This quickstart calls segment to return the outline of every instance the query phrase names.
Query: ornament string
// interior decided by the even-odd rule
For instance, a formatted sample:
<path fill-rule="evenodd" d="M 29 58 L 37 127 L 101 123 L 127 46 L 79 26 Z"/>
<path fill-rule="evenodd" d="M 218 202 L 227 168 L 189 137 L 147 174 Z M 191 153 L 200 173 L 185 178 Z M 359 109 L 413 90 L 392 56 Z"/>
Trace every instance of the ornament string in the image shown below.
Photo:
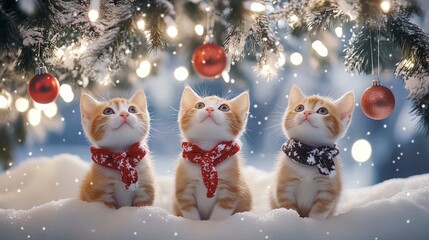
<path fill-rule="evenodd" d="M 378 29 L 377 38 L 377 80 L 379 80 L 380 72 L 380 29 Z"/>
<path fill-rule="evenodd" d="M 215 22 L 213 9 L 214 9 L 213 3 L 209 2 L 208 5 L 205 9 L 206 13 L 207 11 L 207 16 L 206 29 L 207 33 L 205 38 L 205 42 L 211 42 L 211 41 L 214 36 L 213 31 Z"/>

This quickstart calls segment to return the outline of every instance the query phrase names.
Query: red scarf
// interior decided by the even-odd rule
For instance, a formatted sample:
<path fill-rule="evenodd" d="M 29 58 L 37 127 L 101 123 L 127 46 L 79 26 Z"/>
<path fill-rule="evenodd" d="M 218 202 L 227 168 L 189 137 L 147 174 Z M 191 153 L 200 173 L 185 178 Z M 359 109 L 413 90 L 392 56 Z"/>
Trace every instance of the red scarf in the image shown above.
<path fill-rule="evenodd" d="M 232 156 L 240 150 L 240 146 L 236 143 L 232 141 L 225 141 L 217 144 L 212 150 L 206 151 L 202 149 L 198 146 L 190 142 L 182 142 L 182 150 L 183 148 L 182 156 L 190 162 L 201 165 L 201 172 L 204 184 L 207 189 L 207 197 L 212 198 L 217 188 L 218 182 L 218 174 L 215 167 L 222 162 Z"/>
<path fill-rule="evenodd" d="M 130 147 L 127 151 L 118 153 L 117 152 L 113 152 L 107 149 L 99 149 L 93 146 L 89 147 L 92 154 L 92 160 L 97 164 L 111 169 L 120 171 L 121 180 L 125 185 L 126 189 L 137 190 L 138 186 L 138 173 L 135 167 L 141 160 L 145 157 L 146 153 L 145 149 L 137 142 Z"/>

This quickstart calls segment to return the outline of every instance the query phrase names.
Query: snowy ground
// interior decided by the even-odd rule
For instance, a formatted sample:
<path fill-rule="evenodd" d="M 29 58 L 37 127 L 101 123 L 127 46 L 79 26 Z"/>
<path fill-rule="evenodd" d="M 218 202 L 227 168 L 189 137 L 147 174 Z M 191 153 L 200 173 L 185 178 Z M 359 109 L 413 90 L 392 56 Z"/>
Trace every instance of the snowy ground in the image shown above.
<path fill-rule="evenodd" d="M 406 179 L 395 179 L 370 187 L 345 192 L 340 202 L 337 216 L 323 221 L 301 218 L 293 211 L 282 209 L 270 211 L 268 207 L 268 192 L 272 175 L 248 166 L 245 171 L 251 180 L 255 201 L 254 211 L 247 213 L 237 214 L 223 221 L 205 221 L 197 222 L 173 216 L 170 212 L 170 202 L 172 195 L 173 177 L 169 176 L 158 177 L 158 193 L 155 206 L 138 208 L 127 207 L 116 210 L 110 209 L 100 203 L 86 203 L 77 199 L 79 184 L 89 165 L 76 156 L 63 154 L 50 158 L 42 158 L 26 161 L 0 176 L 0 239 L 175 239 L 328 239 L 429 239 L 429 174 L 417 176 Z"/>

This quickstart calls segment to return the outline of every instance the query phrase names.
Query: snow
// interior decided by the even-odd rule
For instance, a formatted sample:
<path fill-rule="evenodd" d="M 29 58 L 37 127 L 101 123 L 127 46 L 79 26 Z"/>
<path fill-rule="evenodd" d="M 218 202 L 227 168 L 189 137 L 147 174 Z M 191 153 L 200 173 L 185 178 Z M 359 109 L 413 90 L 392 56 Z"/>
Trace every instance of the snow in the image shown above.
<path fill-rule="evenodd" d="M 369 187 L 345 191 L 339 203 L 337 215 L 326 220 L 304 219 L 299 217 L 295 211 L 281 209 L 269 211 L 268 198 L 269 187 L 272 180 L 272 173 L 264 172 L 248 165 L 245 170 L 254 194 L 254 210 L 249 213 L 240 213 L 221 221 L 203 221 L 197 222 L 172 215 L 170 206 L 173 192 L 173 176 L 158 176 L 156 201 L 154 207 L 126 207 L 116 210 L 108 208 L 101 203 L 86 203 L 77 199 L 80 182 L 90 164 L 73 155 L 63 154 L 58 156 L 29 159 L 0 175 L 0 239 L 176 239 L 427 239 L 429 234 L 429 174 L 415 176 L 405 179 L 394 179 Z"/>

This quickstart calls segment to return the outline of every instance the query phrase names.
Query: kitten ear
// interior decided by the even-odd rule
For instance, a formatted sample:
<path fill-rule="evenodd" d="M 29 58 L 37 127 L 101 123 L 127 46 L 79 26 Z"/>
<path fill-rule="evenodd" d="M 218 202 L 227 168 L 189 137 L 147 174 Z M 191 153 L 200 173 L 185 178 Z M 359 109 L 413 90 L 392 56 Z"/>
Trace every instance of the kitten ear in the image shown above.
<path fill-rule="evenodd" d="M 100 104 L 99 102 L 89 95 L 85 93 L 83 93 L 81 94 L 80 103 L 80 107 L 82 118 L 92 119 L 94 113 L 94 109 Z"/>
<path fill-rule="evenodd" d="M 354 95 L 353 92 L 349 91 L 350 92 L 345 93 L 342 97 L 338 99 L 335 103 L 337 109 L 341 120 L 344 121 L 345 119 L 348 123 L 350 121 L 352 113 L 353 113 L 355 105 Z"/>
<path fill-rule="evenodd" d="M 305 99 L 305 95 L 302 91 L 298 86 L 299 85 L 294 84 L 292 87 L 289 95 L 288 106 L 293 107 L 299 102 Z"/>
<path fill-rule="evenodd" d="M 138 109 L 141 111 L 146 112 L 147 110 L 147 102 L 146 97 L 143 90 L 138 90 L 130 99 L 130 101 L 137 105 Z"/>
<path fill-rule="evenodd" d="M 195 103 L 201 99 L 201 97 L 192 90 L 193 89 L 188 86 L 185 86 L 185 87 L 182 94 L 181 103 L 181 109 L 188 109 L 193 107 Z"/>
<path fill-rule="evenodd" d="M 233 99 L 232 99 L 229 101 L 232 107 L 239 115 L 243 116 L 247 116 L 250 106 L 250 97 L 248 91 L 245 91 L 238 96 Z"/>

